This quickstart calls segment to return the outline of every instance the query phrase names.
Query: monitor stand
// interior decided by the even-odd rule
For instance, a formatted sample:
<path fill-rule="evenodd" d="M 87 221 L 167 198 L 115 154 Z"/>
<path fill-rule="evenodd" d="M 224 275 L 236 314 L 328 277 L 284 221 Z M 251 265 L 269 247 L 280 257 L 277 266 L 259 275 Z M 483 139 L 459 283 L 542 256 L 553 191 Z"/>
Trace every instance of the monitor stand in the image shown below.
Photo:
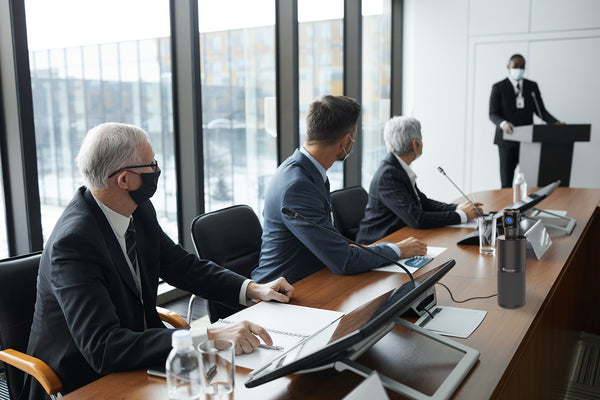
<path fill-rule="evenodd" d="M 557 214 L 553 212 L 546 210 L 534 208 L 529 217 L 534 219 L 541 220 L 543 224 L 546 228 L 550 236 L 554 236 L 571 235 L 576 224 L 576 220 L 570 217 Z"/>
<path fill-rule="evenodd" d="M 464 353 L 464 355 L 458 363 L 437 389 L 433 395 L 429 396 L 410 387 L 379 373 L 380 379 L 385 387 L 411 399 L 418 400 L 444 400 L 449 399 L 477 361 L 480 353 L 476 350 L 411 323 L 400 318 L 396 318 L 394 321 L 395 326 L 402 326 L 416 333 L 427 337 L 442 344 Z M 339 371 L 349 370 L 366 378 L 374 371 L 354 360 L 360 356 L 378 340 L 382 337 L 381 332 L 378 332 L 372 336 L 366 339 L 357 345 L 354 350 L 348 357 L 334 363 L 334 368 Z"/>

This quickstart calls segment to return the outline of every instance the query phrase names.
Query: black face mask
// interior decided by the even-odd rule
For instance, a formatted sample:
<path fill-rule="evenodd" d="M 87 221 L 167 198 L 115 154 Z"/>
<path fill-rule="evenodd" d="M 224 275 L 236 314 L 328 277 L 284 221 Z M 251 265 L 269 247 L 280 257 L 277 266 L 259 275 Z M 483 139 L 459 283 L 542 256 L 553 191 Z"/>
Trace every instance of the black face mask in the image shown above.
<path fill-rule="evenodd" d="M 146 202 L 153 196 L 157 189 L 157 184 L 159 176 L 160 176 L 161 170 L 157 170 L 159 171 L 148 173 L 143 173 L 139 174 L 142 181 L 142 185 L 136 190 L 128 192 L 134 202 L 139 206 Z"/>

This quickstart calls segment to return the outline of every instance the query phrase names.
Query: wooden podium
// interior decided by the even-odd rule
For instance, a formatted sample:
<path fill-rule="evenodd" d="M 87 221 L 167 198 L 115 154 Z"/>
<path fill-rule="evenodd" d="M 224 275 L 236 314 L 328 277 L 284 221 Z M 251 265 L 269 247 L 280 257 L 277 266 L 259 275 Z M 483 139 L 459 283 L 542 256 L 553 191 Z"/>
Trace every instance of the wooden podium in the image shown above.
<path fill-rule="evenodd" d="M 569 187 L 573 154 L 574 142 L 581 141 L 590 141 L 591 124 L 552 125 L 530 125 L 513 127 L 513 134 L 503 134 L 504 140 L 516 141 L 520 142 L 520 148 L 519 163 L 521 172 L 524 172 L 526 180 L 531 186 L 544 186 L 560 179 L 560 186 Z"/>

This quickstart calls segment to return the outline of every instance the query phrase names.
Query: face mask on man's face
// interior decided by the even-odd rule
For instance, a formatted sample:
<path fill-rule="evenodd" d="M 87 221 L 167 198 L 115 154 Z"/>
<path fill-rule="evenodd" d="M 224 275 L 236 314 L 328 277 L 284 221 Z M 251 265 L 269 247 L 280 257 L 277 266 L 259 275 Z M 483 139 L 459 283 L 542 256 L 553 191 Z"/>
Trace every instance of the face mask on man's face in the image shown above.
<path fill-rule="evenodd" d="M 510 76 L 515 80 L 518 81 L 522 79 L 524 75 L 524 69 L 516 68 L 510 68 L 509 71 Z"/>
<path fill-rule="evenodd" d="M 128 192 L 134 202 L 139 206 L 149 200 L 153 196 L 157 189 L 157 184 L 159 176 L 160 176 L 161 170 L 155 172 L 145 173 L 138 174 L 132 171 L 129 172 L 139 175 L 142 181 L 142 185 L 138 189 Z"/>

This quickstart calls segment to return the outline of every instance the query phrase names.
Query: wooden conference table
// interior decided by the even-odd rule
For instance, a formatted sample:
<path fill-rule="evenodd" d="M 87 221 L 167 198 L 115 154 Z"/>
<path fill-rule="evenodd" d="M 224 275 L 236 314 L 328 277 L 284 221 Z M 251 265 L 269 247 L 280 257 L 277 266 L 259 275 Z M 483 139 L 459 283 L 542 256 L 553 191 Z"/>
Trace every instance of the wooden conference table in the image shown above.
<path fill-rule="evenodd" d="M 437 284 L 438 304 L 443 305 L 485 310 L 487 314 L 481 325 L 468 339 L 454 339 L 481 352 L 480 358 L 454 394 L 452 399 L 524 399 L 549 398 L 564 385 L 577 332 L 600 333 L 600 320 L 598 311 L 600 304 L 600 189 L 574 189 L 560 187 L 538 206 L 545 209 L 567 210 L 570 217 L 576 218 L 577 225 L 571 235 L 552 238 L 553 244 L 539 261 L 529 252 L 527 262 L 527 303 L 522 309 L 508 310 L 500 308 L 495 298 L 473 300 L 463 304 L 453 303 L 445 289 Z M 358 361 L 418 390 L 431 394 L 454 366 L 458 357 L 457 353 L 398 326 L 361 356 Z M 496 293 L 496 256 L 479 255 L 477 246 L 457 246 L 456 241 L 472 230 L 448 227 L 428 230 L 402 229 L 385 239 L 398 241 L 410 236 L 418 237 L 431 245 L 447 247 L 446 251 L 422 268 L 424 272 L 450 259 L 456 259 L 456 266 L 440 281 L 451 289 L 455 298 L 459 300 L 475 296 L 485 296 Z M 293 304 L 348 312 L 370 300 L 397 287 L 409 279 L 403 273 L 369 272 L 352 276 L 338 276 L 324 269 L 294 284 L 296 293 Z M 243 387 L 249 370 L 237 368 L 235 399 L 340 399 L 364 380 L 351 372 L 326 371 L 287 376 L 252 389 Z M 167 399 L 165 380 L 148 376 L 144 371 L 111 374 L 65 396 L 65 400 L 76 400 L 106 398 L 133 399 Z M 484 203 L 486 210 L 497 210 L 511 203 L 511 189 L 477 193 L 478 200 Z M 389 398 L 404 398 L 388 390 Z"/>

